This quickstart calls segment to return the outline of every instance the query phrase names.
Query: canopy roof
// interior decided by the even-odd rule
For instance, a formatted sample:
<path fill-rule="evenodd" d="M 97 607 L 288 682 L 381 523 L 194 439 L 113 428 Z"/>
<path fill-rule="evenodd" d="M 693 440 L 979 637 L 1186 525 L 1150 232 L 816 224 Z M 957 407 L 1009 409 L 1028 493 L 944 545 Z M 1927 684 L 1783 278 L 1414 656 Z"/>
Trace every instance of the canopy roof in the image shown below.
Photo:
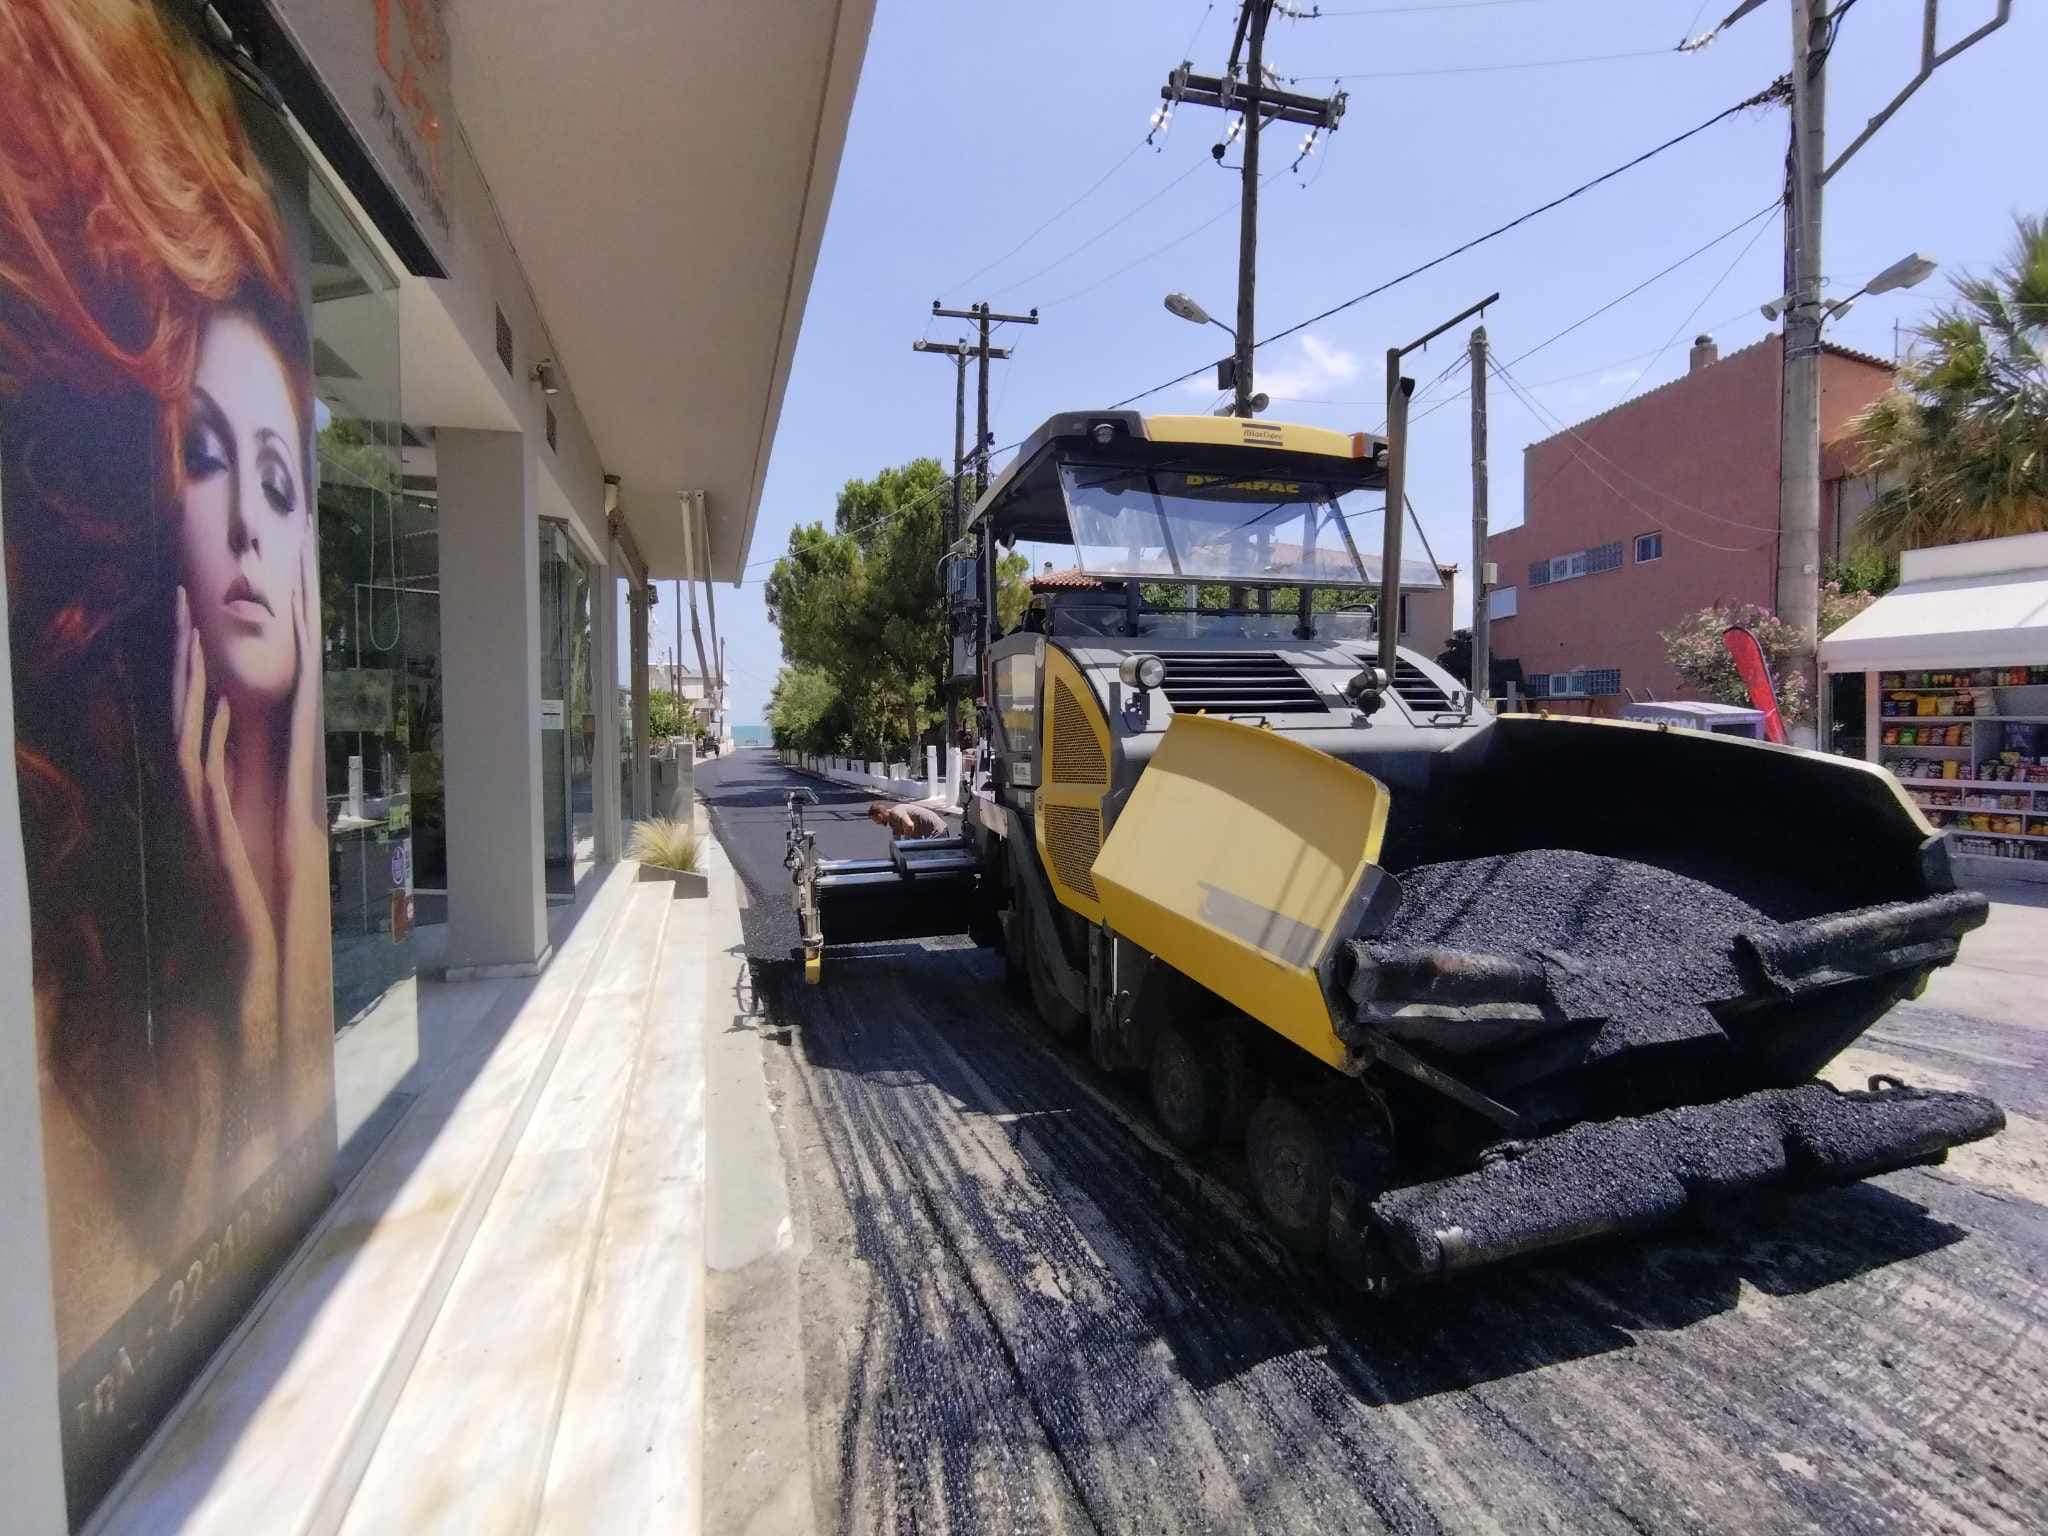
<path fill-rule="evenodd" d="M 1820 643 L 1822 665 L 1831 672 L 2048 664 L 2048 533 L 2036 533 L 1907 552 L 1901 559 L 1901 584 Z"/>

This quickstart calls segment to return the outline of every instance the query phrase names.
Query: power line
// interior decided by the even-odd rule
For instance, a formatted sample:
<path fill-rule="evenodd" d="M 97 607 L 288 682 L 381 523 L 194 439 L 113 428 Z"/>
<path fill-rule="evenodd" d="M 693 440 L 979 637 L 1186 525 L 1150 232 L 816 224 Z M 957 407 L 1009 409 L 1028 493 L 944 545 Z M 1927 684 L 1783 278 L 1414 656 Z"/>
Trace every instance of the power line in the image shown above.
<path fill-rule="evenodd" d="M 1721 275 L 1667 337 L 1616 400 L 1617 406 L 1629 399 L 1651 369 L 1746 256 L 1768 225 L 1761 225 Z M 1611 459 L 1606 459 L 1618 472 L 1673 504 L 1704 517 L 1754 531 L 1778 532 L 1777 527 L 1770 528 L 1725 517 L 1680 501 L 1642 479 Z M 1599 453 L 1574 427 L 1560 424 L 1560 428 L 1589 451 Z M 1536 489 L 1539 494 L 1564 471 L 1567 461 L 1561 463 Z M 1525 504 L 1529 494 L 1525 487 Z"/>
<path fill-rule="evenodd" d="M 1762 549 L 1768 545 L 1731 546 L 1707 540 L 1674 525 L 1669 517 L 1659 517 L 1643 508 L 1602 474 L 1593 461 L 1580 451 L 1581 446 L 1591 449 L 1573 429 L 1566 427 L 1563 432 L 1572 440 L 1566 444 L 1567 449 L 1588 473 L 1641 519 L 1700 546 L 1721 552 L 1747 553 Z M 1489 370 L 1503 382 L 1515 397 L 1540 423 L 1551 420 L 1540 406 L 1530 398 L 1507 370 L 1497 363 L 1492 363 Z M 1755 525 L 1737 524 L 1774 534 L 1776 529 L 1763 529 Z"/>
<path fill-rule="evenodd" d="M 1782 206 L 1781 198 L 1733 226 L 1644 280 L 1526 350 L 1510 361 L 1510 366 L 1518 364 L 1620 304 L 1741 231 L 1752 223 Z"/>
<path fill-rule="evenodd" d="M 1659 349 L 1637 374 L 1620 398 L 1624 400 L 1633 394 L 1649 371 L 1691 323 L 1698 313 L 1727 280 L 1753 247 L 1768 225 L 1759 226 L 1721 275 L 1673 330 Z"/>
<path fill-rule="evenodd" d="M 946 291 L 964 289 L 1017 254 L 1053 224 L 1084 202 L 1106 183 L 1146 146 L 1142 139 L 1135 143 L 1099 177 L 1077 196 L 1043 221 L 1008 250 L 970 275 L 946 286 Z"/>
<path fill-rule="evenodd" d="M 1213 225 L 1217 221 L 1239 209 L 1239 200 L 1234 197 L 1200 223 L 1091 283 L 1044 305 L 1049 309 L 1087 295 L 1128 272 L 1151 261 Z M 1262 188 L 1283 173 L 1277 169 L 1261 180 Z"/>
<path fill-rule="evenodd" d="M 1292 335 L 1382 293 L 1490 241 L 1628 171 L 1741 112 L 1785 98 L 1790 83 L 1782 77 L 1772 85 L 1559 196 L 1359 294 L 1254 343 L 1255 349 Z M 1196 376 L 1211 366 L 1206 363 L 1115 403 L 1118 409 Z"/>
<path fill-rule="evenodd" d="M 1582 448 L 1643 489 L 1685 512 L 1738 529 L 1776 534 L 1778 530 L 1775 525 L 1761 525 L 1725 516 L 1681 499 L 1643 479 L 1586 439 L 1575 426 L 1566 424 L 1547 408 L 1531 403 L 1531 408 L 1540 421 L 1549 421 L 1556 432 L 1569 437 Z M 1491 366 L 1506 379 L 1502 366 L 1496 363 Z M 1519 381 L 1512 381 L 1510 388 L 1520 388 Z"/>
<path fill-rule="evenodd" d="M 1656 356 L 1656 348 L 1641 351 L 1570 373 L 1533 381 L 1525 381 L 1525 387 L 1534 392 L 1607 372 L 1622 366 Z M 1382 398 L 1360 399 L 1343 399 L 1273 395 L 1272 399 L 1277 402 L 1343 407 L 1369 407 L 1383 410 L 1385 402 Z M 1741 310 L 1707 323 L 1710 330 L 1754 314 L 1754 306 L 1746 306 Z M 1469 391 L 1461 390 L 1437 402 L 1431 410 L 1465 397 Z M 1525 358 L 1549 343 L 1545 342 L 1521 355 Z"/>
<path fill-rule="evenodd" d="M 1132 207 L 1111 223 L 1051 262 L 1027 276 L 995 290 L 994 295 L 999 296 L 1034 282 L 1062 265 L 1101 240 L 1178 186 L 1211 160 L 1205 151 L 1201 158 L 1193 162 L 1177 176 L 1147 198 Z"/>
<path fill-rule="evenodd" d="M 1360 80 L 1417 78 L 1567 67 L 1598 63 L 1668 57 L 1678 52 L 1673 47 L 1553 59 L 1516 61 L 1492 64 L 1442 66 L 1388 71 L 1346 70 L 1337 73 L 1288 76 L 1289 83 L 1344 79 Z"/>
<path fill-rule="evenodd" d="M 1327 10 L 1317 7 L 1306 13 L 1298 13 L 1298 19 L 1311 20 L 1371 16 L 1459 11 L 1469 9 L 1545 3 L 1545 0 L 1444 0 L 1436 4 L 1408 4 Z"/>

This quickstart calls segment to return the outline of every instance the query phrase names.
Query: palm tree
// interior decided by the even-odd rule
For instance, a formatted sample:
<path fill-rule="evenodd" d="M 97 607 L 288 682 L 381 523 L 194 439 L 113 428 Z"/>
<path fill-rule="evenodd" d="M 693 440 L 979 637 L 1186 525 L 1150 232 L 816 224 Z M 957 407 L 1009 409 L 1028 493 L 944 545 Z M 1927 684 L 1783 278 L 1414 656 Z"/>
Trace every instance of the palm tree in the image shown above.
<path fill-rule="evenodd" d="M 1955 300 L 1914 331 L 1926 349 L 1901 366 L 1898 387 L 1869 407 L 1855 425 L 1867 464 L 1885 487 L 1860 521 L 1861 536 L 1885 553 L 2048 529 L 2048 242 L 2048 218 L 2019 217 L 2009 259 L 1989 275 L 1958 279 Z"/>

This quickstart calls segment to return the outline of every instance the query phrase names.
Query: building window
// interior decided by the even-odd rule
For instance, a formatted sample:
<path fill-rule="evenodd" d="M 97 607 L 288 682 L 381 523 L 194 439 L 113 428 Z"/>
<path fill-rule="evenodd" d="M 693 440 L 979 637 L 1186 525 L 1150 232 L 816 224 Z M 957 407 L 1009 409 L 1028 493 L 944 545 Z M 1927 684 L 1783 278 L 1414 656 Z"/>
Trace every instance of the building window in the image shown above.
<path fill-rule="evenodd" d="M 1662 554 L 1662 531 L 1637 535 L 1634 541 L 1634 557 L 1637 564 L 1644 563 L 1660 559 Z"/>
<path fill-rule="evenodd" d="M 1511 586 L 1492 588 L 1486 595 L 1486 612 L 1490 622 L 1514 617 L 1517 612 L 1518 588 Z"/>
<path fill-rule="evenodd" d="M 501 308 L 495 308 L 496 334 L 496 350 L 498 358 L 509 376 L 515 373 L 514 348 L 512 329 Z"/>
<path fill-rule="evenodd" d="M 1568 672 L 1531 675 L 1526 690 L 1533 696 L 1556 698 L 1591 698 L 1621 694 L 1620 673 L 1617 668 L 1578 668 Z"/>
<path fill-rule="evenodd" d="M 558 431 L 556 414 L 551 407 L 545 407 L 545 437 L 550 450 L 558 450 L 558 443 L 557 439 Z"/>
<path fill-rule="evenodd" d="M 1410 601 L 1412 594 L 1404 592 L 1399 595 L 1399 628 L 1398 633 L 1403 636 L 1407 635 L 1410 630 Z"/>
<path fill-rule="evenodd" d="M 1529 585 L 1538 586 L 1564 581 L 1619 568 L 1624 564 L 1624 545 L 1621 540 L 1531 562 L 1528 571 Z"/>

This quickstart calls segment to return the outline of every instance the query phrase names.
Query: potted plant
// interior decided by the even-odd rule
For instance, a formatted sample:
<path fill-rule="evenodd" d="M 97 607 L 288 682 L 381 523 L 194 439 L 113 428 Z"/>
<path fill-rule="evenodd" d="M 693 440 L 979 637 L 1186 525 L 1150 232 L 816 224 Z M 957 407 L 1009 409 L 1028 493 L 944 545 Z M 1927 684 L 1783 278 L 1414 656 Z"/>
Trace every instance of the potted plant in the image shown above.
<path fill-rule="evenodd" d="M 688 822 L 667 818 L 655 818 L 636 823 L 628 843 L 627 855 L 640 863 L 639 879 L 671 881 L 676 899 L 708 895 L 708 879 L 701 869 L 702 839 Z"/>

